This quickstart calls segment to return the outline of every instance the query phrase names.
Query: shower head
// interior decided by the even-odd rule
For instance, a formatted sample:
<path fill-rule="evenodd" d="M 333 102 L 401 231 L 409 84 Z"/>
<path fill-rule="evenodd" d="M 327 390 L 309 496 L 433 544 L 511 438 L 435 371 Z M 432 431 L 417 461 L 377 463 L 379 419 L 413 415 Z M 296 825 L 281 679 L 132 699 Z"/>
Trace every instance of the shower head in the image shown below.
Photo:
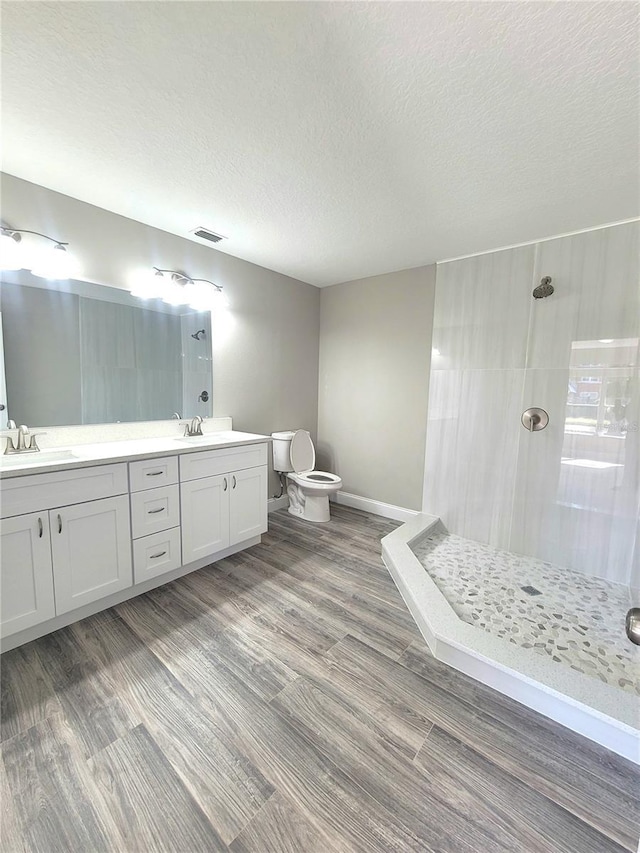
<path fill-rule="evenodd" d="M 195 333 L 191 335 L 191 337 L 199 341 L 200 341 L 202 335 L 204 337 L 206 334 L 204 329 L 200 329 L 202 330 L 199 330 Z"/>
<path fill-rule="evenodd" d="M 536 299 L 546 298 L 554 293 L 554 288 L 551 283 L 552 279 L 548 276 L 546 276 L 541 279 L 541 283 L 532 292 L 533 297 Z"/>

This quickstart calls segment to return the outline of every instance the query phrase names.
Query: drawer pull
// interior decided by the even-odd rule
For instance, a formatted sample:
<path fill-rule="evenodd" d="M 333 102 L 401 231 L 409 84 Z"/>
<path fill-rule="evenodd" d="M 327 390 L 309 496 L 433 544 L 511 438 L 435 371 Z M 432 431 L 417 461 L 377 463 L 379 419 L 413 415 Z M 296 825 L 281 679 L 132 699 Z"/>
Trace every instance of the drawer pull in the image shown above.
<path fill-rule="evenodd" d="M 237 484 L 236 476 L 234 475 L 232 476 L 233 484 L 233 489 L 235 489 Z"/>
<path fill-rule="evenodd" d="M 155 559 L 163 556 L 167 554 L 167 551 L 165 550 L 163 551 L 153 555 L 150 555 L 150 559 Z"/>
<path fill-rule="evenodd" d="M 226 491 L 228 486 L 227 478 L 225 477 L 224 477 L 224 486 L 223 491 L 227 492 Z"/>
<path fill-rule="evenodd" d="M 166 472 L 163 470 L 158 470 L 160 471 L 146 472 L 146 476 L 156 476 L 164 474 Z"/>
<path fill-rule="evenodd" d="M 148 514 L 154 514 L 162 512 L 165 510 L 165 507 L 161 507 L 156 509 L 148 511 Z"/>
<path fill-rule="evenodd" d="M 57 514 L 58 528 L 58 533 L 60 534 L 62 531 L 62 519 L 60 514 Z"/>
<path fill-rule="evenodd" d="M 43 523 L 41 518 L 39 516 L 38 521 L 38 534 L 39 538 L 43 538 Z"/>

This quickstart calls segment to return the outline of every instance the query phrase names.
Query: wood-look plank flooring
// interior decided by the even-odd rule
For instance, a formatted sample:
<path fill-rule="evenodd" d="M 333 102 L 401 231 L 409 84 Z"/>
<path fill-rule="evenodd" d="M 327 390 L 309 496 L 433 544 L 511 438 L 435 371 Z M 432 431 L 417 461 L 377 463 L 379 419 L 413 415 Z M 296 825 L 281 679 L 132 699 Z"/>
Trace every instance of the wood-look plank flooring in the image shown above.
<path fill-rule="evenodd" d="M 303 523 L 283 511 L 270 515 L 270 531 L 259 545 L 2 656 L 2 851 L 142 853 L 216 851 L 240 853 L 356 853 L 399 851 L 482 853 L 604 853 L 637 850 L 640 819 L 640 772 L 635 766 L 440 663 L 431 656 L 380 558 L 380 540 L 396 523 L 335 505 L 330 524 Z"/>

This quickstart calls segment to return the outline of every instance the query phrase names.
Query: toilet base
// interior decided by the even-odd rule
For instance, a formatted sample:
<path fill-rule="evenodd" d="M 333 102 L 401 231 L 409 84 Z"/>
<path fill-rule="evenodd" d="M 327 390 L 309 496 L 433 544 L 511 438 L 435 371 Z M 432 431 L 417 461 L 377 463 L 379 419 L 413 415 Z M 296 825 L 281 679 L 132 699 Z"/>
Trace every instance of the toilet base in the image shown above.
<path fill-rule="evenodd" d="M 294 484 L 290 484 L 288 488 L 289 504 L 289 513 L 303 520 L 315 523 L 327 523 L 330 519 L 330 512 L 328 494 L 323 494 L 315 495 L 308 492 L 304 493 Z"/>

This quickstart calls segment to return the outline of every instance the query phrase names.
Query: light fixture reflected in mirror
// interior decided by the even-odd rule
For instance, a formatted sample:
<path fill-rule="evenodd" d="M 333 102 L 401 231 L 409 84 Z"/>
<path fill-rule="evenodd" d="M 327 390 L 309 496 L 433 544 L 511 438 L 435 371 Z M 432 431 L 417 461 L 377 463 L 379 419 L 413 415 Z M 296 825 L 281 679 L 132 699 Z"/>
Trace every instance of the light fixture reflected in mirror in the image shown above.
<path fill-rule="evenodd" d="M 224 304 L 224 299 L 221 287 L 209 280 L 191 277 L 180 271 L 153 267 L 152 270 L 141 271 L 134 276 L 130 290 L 132 295 L 145 299 L 160 299 L 169 305 L 187 305 L 195 310 L 202 311 L 213 311 Z"/>
<path fill-rule="evenodd" d="M 64 245 L 58 244 L 40 252 L 35 264 L 31 269 L 32 275 L 43 278 L 53 280 L 74 278 L 78 276 L 78 265 L 76 260 L 68 251 Z"/>
<path fill-rule="evenodd" d="M 67 248 L 68 244 L 41 233 L 23 229 L 16 229 L 2 226 L 0 233 L 0 270 L 28 270 L 35 276 L 53 280 L 77 277 L 80 269 L 77 261 Z M 54 245 L 40 246 L 34 241 L 30 239 L 23 243 L 21 235 L 28 235 L 48 241 Z"/>
<path fill-rule="evenodd" d="M 161 294 L 164 281 L 162 273 L 151 270 L 140 270 L 133 275 L 131 281 L 130 291 L 133 296 L 143 299 L 162 298 Z"/>
<path fill-rule="evenodd" d="M 3 232 L 0 236 L 0 269 L 6 271 L 15 271 L 22 269 L 22 254 L 20 245 L 10 234 Z"/>

